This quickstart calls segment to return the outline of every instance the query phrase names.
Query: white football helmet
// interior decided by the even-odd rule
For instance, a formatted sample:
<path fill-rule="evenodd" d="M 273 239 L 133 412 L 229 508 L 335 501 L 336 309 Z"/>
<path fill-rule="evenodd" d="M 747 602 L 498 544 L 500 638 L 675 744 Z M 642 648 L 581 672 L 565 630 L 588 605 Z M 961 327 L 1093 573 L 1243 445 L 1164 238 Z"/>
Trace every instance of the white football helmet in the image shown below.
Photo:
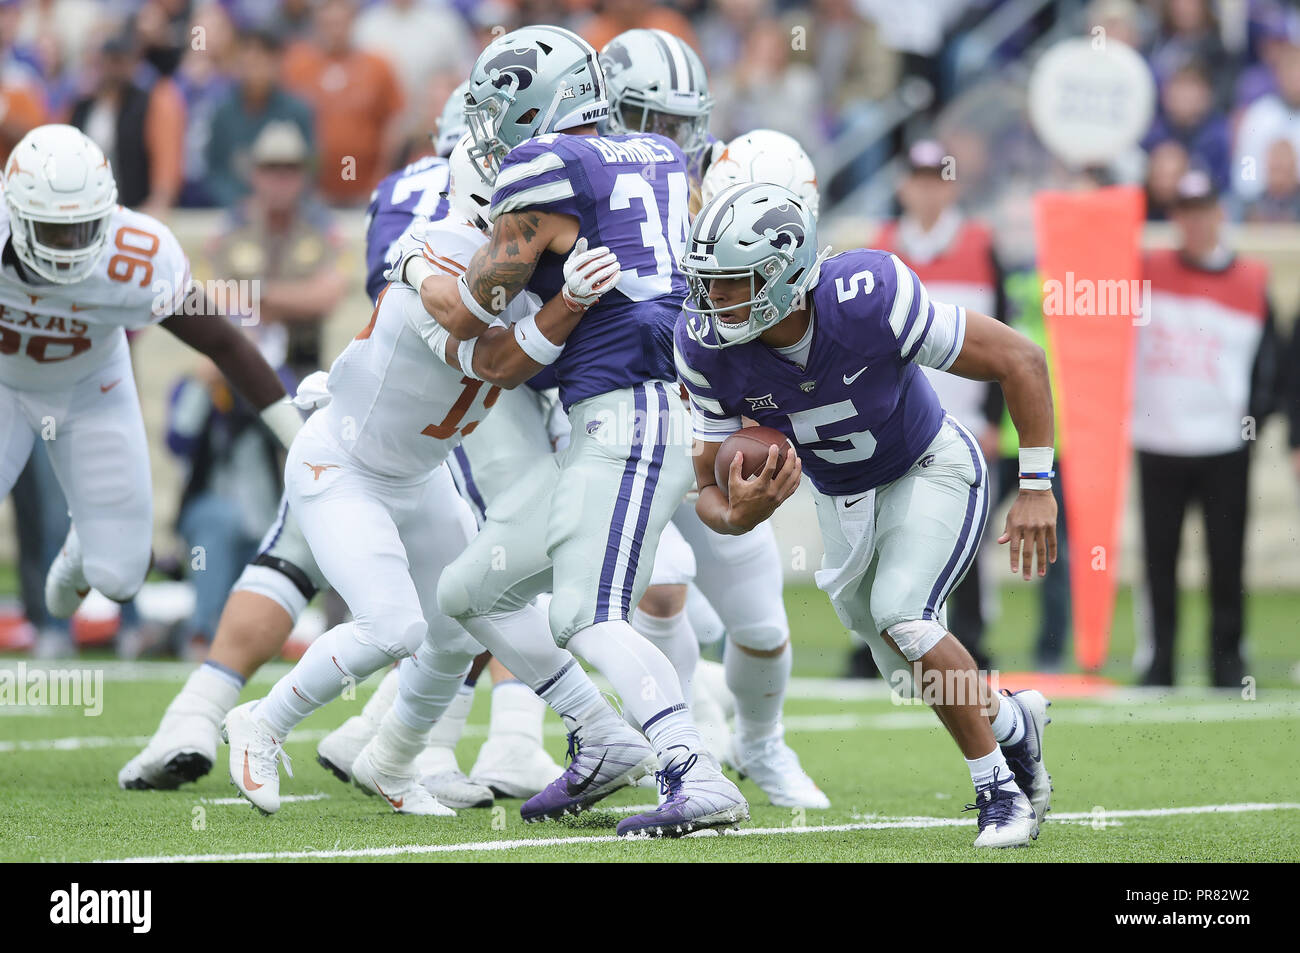
<path fill-rule="evenodd" d="M 99 147 L 81 131 L 69 125 L 51 124 L 34 128 L 14 147 L 6 163 L 4 189 L 14 250 L 24 266 L 51 283 L 70 284 L 82 280 L 93 270 L 108 238 L 108 222 L 117 205 L 117 188 L 107 158 Z"/>
<path fill-rule="evenodd" d="M 701 197 L 706 204 L 727 187 L 739 183 L 765 183 L 783 186 L 799 196 L 816 218 L 819 211 L 819 194 L 815 169 L 811 160 L 796 140 L 785 134 L 771 130 L 755 130 L 730 141 L 709 168 L 701 183 Z"/>
<path fill-rule="evenodd" d="M 449 156 L 468 128 L 465 116 L 465 95 L 469 88 L 469 81 L 467 80 L 455 88 L 450 95 L 436 124 L 436 131 L 432 137 L 437 154 L 444 157 Z"/>
<path fill-rule="evenodd" d="M 495 172 L 485 159 L 473 159 L 469 153 L 475 142 L 472 134 L 466 132 L 453 149 L 448 159 L 449 169 L 448 199 L 453 211 L 484 231 L 490 233 L 491 225 L 488 214 L 494 189 Z M 474 168 L 477 163 L 479 171 Z"/>

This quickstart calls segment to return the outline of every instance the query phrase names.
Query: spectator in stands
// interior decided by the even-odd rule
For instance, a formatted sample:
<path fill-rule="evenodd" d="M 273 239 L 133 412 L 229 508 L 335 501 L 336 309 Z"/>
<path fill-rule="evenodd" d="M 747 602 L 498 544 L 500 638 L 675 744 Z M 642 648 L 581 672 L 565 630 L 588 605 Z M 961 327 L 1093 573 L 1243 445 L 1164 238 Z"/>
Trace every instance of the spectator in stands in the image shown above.
<path fill-rule="evenodd" d="M 451 77 L 452 87 L 463 80 L 473 62 L 474 49 L 466 22 L 453 8 L 421 0 L 381 0 L 366 8 L 357 18 L 354 37 L 359 47 L 384 57 L 399 77 L 408 107 L 402 123 L 404 135 L 418 131 L 426 91 L 443 75 Z"/>
<path fill-rule="evenodd" d="M 1291 40 L 1292 25 L 1289 21 L 1294 15 L 1294 11 L 1286 11 L 1283 7 L 1264 4 L 1252 4 L 1251 9 L 1256 28 L 1254 42 L 1255 54 L 1251 62 L 1244 66 L 1237 78 L 1234 100 L 1234 108 L 1246 108 L 1262 97 L 1278 93 L 1276 74 L 1279 58 Z"/>
<path fill-rule="evenodd" d="M 1140 11 L 1134 0 L 1092 0 L 1087 9 L 1085 18 L 1090 36 L 1099 27 L 1107 40 L 1117 40 L 1135 49 L 1141 46 Z"/>
<path fill-rule="evenodd" d="M 1300 165 L 1297 160 L 1296 147 L 1288 139 L 1278 139 L 1269 147 L 1266 162 L 1265 190 L 1259 197 L 1246 206 L 1243 216 L 1245 221 L 1294 225 L 1300 221 Z"/>
<path fill-rule="evenodd" d="M 322 325 L 345 295 L 347 285 L 340 265 L 342 242 L 328 210 L 312 197 L 309 185 L 309 156 L 307 143 L 295 122 L 283 120 L 266 125 L 253 145 L 250 195 L 232 210 L 208 254 L 214 277 L 224 280 L 234 279 L 255 286 L 255 315 L 259 345 L 273 366 L 284 367 L 298 378 L 326 364 L 321 348 Z"/>
<path fill-rule="evenodd" d="M 94 0 L 39 0 L 22 4 L 16 32 L 16 44 L 34 52 L 44 81 L 46 105 L 50 115 L 64 115 L 78 93 L 75 82 L 80 66 L 90 59 L 90 55 L 103 31 L 104 5 Z"/>
<path fill-rule="evenodd" d="M 816 155 L 825 138 L 821 120 L 821 102 L 818 77 L 810 66 L 790 62 L 790 38 L 780 21 L 768 19 L 755 24 L 747 37 L 741 59 L 730 71 L 710 79 L 716 102 L 711 123 L 713 133 L 725 140 L 758 128 L 770 128 L 793 136 L 811 155 Z"/>
<path fill-rule="evenodd" d="M 1231 100 L 1235 71 L 1233 60 L 1224 46 L 1215 12 L 1209 0 L 1162 0 L 1159 30 L 1147 53 L 1148 60 L 1161 88 L 1186 62 L 1195 61 L 1203 64 L 1215 85 L 1214 102 L 1217 108 L 1226 109 Z"/>
<path fill-rule="evenodd" d="M 4 161 L 13 147 L 28 131 L 46 121 L 46 104 L 37 62 L 34 53 L 15 46 L 22 3 L 11 0 L 0 0 L 0 164 Z"/>
<path fill-rule="evenodd" d="M 1289 44 L 1278 53 L 1277 66 L 1278 92 L 1258 98 L 1241 116 L 1237 130 L 1237 144 L 1234 160 L 1234 187 L 1239 199 L 1248 202 L 1258 197 L 1264 189 L 1267 150 L 1278 139 L 1287 138 L 1300 154 L 1300 45 Z"/>
<path fill-rule="evenodd" d="M 282 482 L 278 440 L 260 423 L 257 412 L 232 390 L 212 363 L 205 359 L 197 371 L 182 378 L 172 389 L 168 403 L 166 441 L 169 449 L 186 466 L 176 528 L 188 548 L 185 561 L 195 593 L 195 608 L 175 647 L 181 657 L 202 657 L 212 639 L 229 591 L 243 569 L 256 554 L 261 537 L 276 518 Z"/>
<path fill-rule="evenodd" d="M 1165 221 L 1176 200 L 1178 183 L 1189 169 L 1189 158 L 1183 146 L 1176 139 L 1167 139 L 1152 148 L 1149 155 L 1146 182 L 1147 208 L 1147 219 L 1151 221 Z"/>
<path fill-rule="evenodd" d="M 1132 437 L 1138 461 L 1148 606 L 1147 637 L 1138 657 L 1144 685 L 1172 685 L 1175 680 L 1175 640 L 1178 616 L 1177 564 L 1183 525 L 1189 503 L 1199 503 L 1204 516 L 1210 579 L 1210 671 L 1214 687 L 1239 687 L 1243 673 L 1242 642 L 1244 605 L 1243 572 L 1250 452 L 1262 420 L 1274 408 L 1277 352 L 1272 314 L 1267 294 L 1268 273 L 1265 265 L 1238 257 L 1223 244 L 1221 230 L 1224 214 L 1210 178 L 1195 170 L 1183 178 L 1173 216 L 1178 238 L 1178 249 L 1146 253 L 1142 275 L 1150 284 L 1148 323 L 1138 327 Z"/>
<path fill-rule="evenodd" d="M 661 29 L 679 37 L 698 50 L 698 40 L 690 22 L 680 12 L 665 4 L 657 4 L 643 0 L 601 0 L 596 5 L 597 13 L 581 26 L 581 35 L 599 51 L 616 36 L 630 29 Z"/>
<path fill-rule="evenodd" d="M 1001 270 L 994 255 L 992 232 L 987 225 L 966 218 L 958 207 L 954 160 L 938 142 L 924 139 L 908 149 L 906 171 L 899 185 L 898 196 L 903 213 L 898 221 L 887 223 L 868 246 L 891 251 L 916 272 L 932 298 L 997 317 L 1004 313 Z M 922 368 L 939 396 L 942 406 L 976 437 L 987 459 L 996 460 L 1002 414 L 1002 392 L 997 384 L 970 380 L 929 368 Z M 982 601 L 982 561 L 977 558 L 967 576 L 948 600 L 948 627 L 967 648 L 981 669 L 992 667 L 982 644 L 986 619 Z"/>
<path fill-rule="evenodd" d="M 248 153 L 254 141 L 268 123 L 285 120 L 295 122 L 309 146 L 314 142 L 311 107 L 281 86 L 282 43 L 275 33 L 264 30 L 247 30 L 240 33 L 236 61 L 236 85 L 215 109 L 205 154 L 207 168 L 206 191 L 211 200 L 222 206 L 234 206 L 248 191 L 248 177 L 251 165 Z"/>
<path fill-rule="evenodd" d="M 182 184 L 185 124 L 183 99 L 175 83 L 167 76 L 156 76 L 149 89 L 136 82 L 140 60 L 140 49 L 134 34 L 129 28 L 106 40 L 98 49 L 93 93 L 75 103 L 69 121 L 99 145 L 111 162 L 121 204 L 161 218 L 177 202 Z"/>
<path fill-rule="evenodd" d="M 187 48 L 175 75 L 175 80 L 185 102 L 186 118 L 182 189 L 180 204 L 187 207 L 213 206 L 215 199 L 206 192 L 207 169 L 206 159 L 216 113 L 234 86 L 234 32 L 228 16 L 221 5 L 213 0 L 195 11 L 194 28 L 203 41 Z"/>
<path fill-rule="evenodd" d="M 383 57 L 357 49 L 351 36 L 355 13 L 355 0 L 323 0 L 315 11 L 310 37 L 293 43 L 286 53 L 284 71 L 286 85 L 314 106 L 318 141 L 318 189 L 327 200 L 344 206 L 365 203 L 377 182 L 391 169 L 400 145 L 401 129 L 397 120 L 405 107 L 401 86 L 393 70 Z"/>
<path fill-rule="evenodd" d="M 1208 172 L 1217 191 L 1228 187 L 1231 148 L 1226 118 L 1214 109 L 1214 94 L 1209 76 L 1201 63 L 1189 62 L 1176 69 L 1165 83 L 1160 93 L 1160 111 L 1142 145 L 1148 150 L 1161 143 L 1172 139 L 1180 143 L 1189 155 L 1193 164 Z"/>
<path fill-rule="evenodd" d="M 1282 366 L 1280 376 L 1284 382 L 1285 408 L 1288 417 L 1289 431 L 1289 443 L 1293 472 L 1296 480 L 1300 484 L 1300 321 L 1293 323 L 1287 357 Z"/>
<path fill-rule="evenodd" d="M 731 69 L 741 58 L 749 31 L 755 22 L 775 15 L 773 0 L 717 0 L 697 21 L 699 41 L 698 49 L 712 78 Z"/>

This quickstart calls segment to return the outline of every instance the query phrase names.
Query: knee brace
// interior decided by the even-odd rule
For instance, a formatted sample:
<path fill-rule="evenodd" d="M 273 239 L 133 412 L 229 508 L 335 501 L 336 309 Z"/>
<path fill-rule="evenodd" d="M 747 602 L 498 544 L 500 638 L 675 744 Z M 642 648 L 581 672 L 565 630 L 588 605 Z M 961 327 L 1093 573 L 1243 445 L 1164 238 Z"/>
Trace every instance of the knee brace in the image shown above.
<path fill-rule="evenodd" d="M 911 620 L 896 623 L 885 630 L 908 662 L 916 662 L 946 636 L 947 632 L 939 622 L 932 620 Z"/>
<path fill-rule="evenodd" d="M 295 622 L 317 591 L 306 574 L 291 563 L 263 554 L 246 566 L 232 588 L 232 591 L 249 591 L 270 599 L 282 607 Z"/>

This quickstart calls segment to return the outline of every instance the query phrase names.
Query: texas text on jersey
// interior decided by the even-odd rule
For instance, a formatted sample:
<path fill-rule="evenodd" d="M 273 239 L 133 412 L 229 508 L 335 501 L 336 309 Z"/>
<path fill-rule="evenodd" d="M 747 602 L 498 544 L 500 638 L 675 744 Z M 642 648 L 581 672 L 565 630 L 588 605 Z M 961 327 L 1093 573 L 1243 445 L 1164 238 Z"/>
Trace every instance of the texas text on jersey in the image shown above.
<path fill-rule="evenodd" d="M 4 203 L 0 203 L 0 247 L 5 248 L 0 263 L 0 382 L 20 390 L 54 390 L 63 388 L 93 372 L 127 345 L 123 329 L 137 329 L 170 317 L 180 311 L 191 281 L 189 260 L 167 226 L 147 215 L 118 206 L 109 219 L 107 246 L 93 269 L 83 280 L 69 284 L 48 283 L 30 274 L 19 261 L 10 241 L 10 218 Z"/>

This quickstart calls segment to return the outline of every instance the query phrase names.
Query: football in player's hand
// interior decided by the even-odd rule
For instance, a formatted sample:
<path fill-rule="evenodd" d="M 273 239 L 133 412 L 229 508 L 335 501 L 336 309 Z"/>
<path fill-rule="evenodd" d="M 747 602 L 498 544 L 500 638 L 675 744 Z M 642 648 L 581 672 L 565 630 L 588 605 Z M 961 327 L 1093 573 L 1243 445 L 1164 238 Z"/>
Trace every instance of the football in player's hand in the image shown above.
<path fill-rule="evenodd" d="M 783 464 L 789 444 L 786 436 L 774 428 L 763 426 L 748 426 L 734 433 L 721 444 L 715 460 L 715 479 L 724 494 L 728 494 L 730 466 L 737 451 L 743 454 L 741 469 L 743 477 L 748 478 L 760 473 L 766 464 L 770 445 L 776 445 L 779 449 L 776 465 L 778 471 Z"/>

